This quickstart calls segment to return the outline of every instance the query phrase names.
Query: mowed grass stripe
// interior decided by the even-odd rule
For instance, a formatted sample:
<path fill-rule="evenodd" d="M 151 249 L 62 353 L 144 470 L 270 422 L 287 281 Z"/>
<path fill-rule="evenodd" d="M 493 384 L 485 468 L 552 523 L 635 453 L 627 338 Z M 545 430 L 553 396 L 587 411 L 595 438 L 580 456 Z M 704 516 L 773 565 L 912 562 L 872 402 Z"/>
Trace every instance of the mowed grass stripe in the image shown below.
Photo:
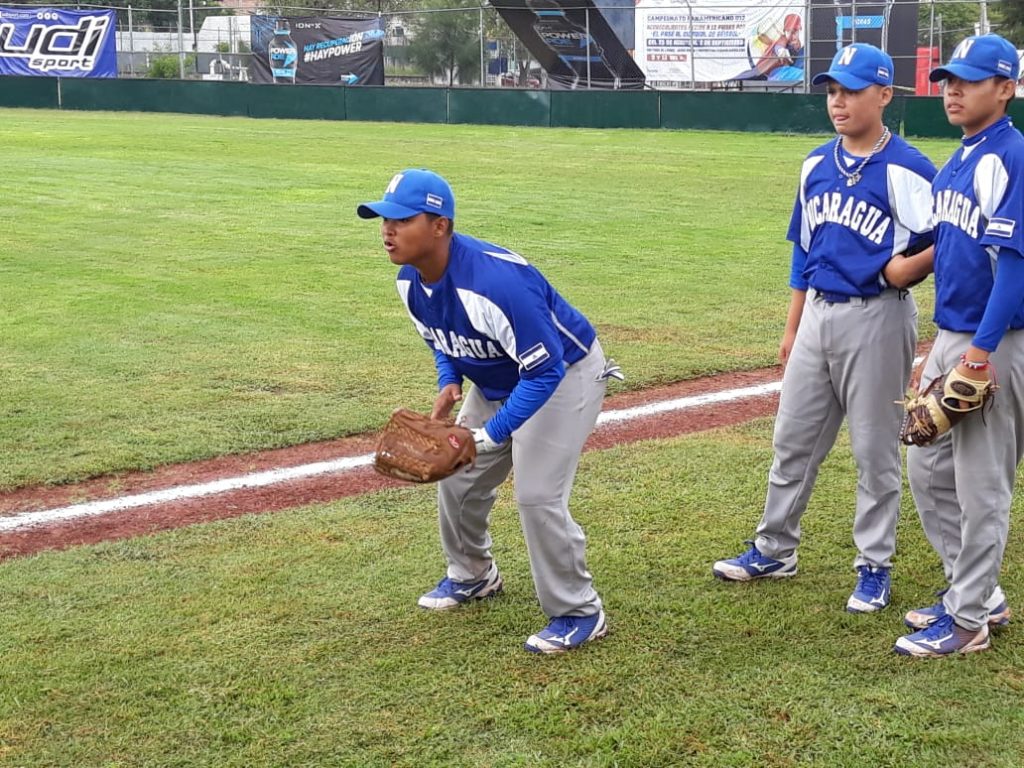
<path fill-rule="evenodd" d="M 782 582 L 727 585 L 710 577 L 711 561 L 740 551 L 758 516 L 771 452 L 771 422 L 585 455 L 572 507 L 589 536 L 589 565 L 605 601 L 613 633 L 605 640 L 566 658 L 537 658 L 522 651 L 521 642 L 544 621 L 536 602 L 510 488 L 504 486 L 493 516 L 494 552 L 507 581 L 504 596 L 454 613 L 433 614 L 415 608 L 415 598 L 442 574 L 432 488 L 398 490 L 269 516 L 251 517 L 0 564 L 0 764 L 16 766 L 699 766 L 1018 766 L 1023 753 L 1024 644 L 1015 625 L 999 633 L 990 652 L 962 659 L 916 662 L 890 654 L 903 611 L 929 600 L 942 574 L 905 497 L 891 609 L 874 617 L 844 613 L 854 580 L 851 523 L 855 475 L 845 434 L 824 467 L 805 524 L 799 576 Z M 1012 601 L 1024 592 L 1020 571 L 1010 566 L 1002 582 Z M 1006 563 L 1020 562 L 1023 538 L 1013 529 Z"/>
<path fill-rule="evenodd" d="M 773 362 L 788 299 L 788 245 L 783 241 L 801 159 L 823 137 L 647 131 L 612 131 L 340 123 L 129 114 L 2 110 L 0 136 L 8 168 L 17 169 L 17 187 L 0 210 L 5 246 L 0 262 L 0 457 L 0 490 L 38 483 L 63 483 L 105 473 L 331 438 L 375 428 L 395 405 L 426 407 L 435 385 L 431 358 L 414 334 L 393 289 L 393 268 L 382 254 L 376 227 L 353 216 L 356 203 L 379 195 L 395 169 L 427 165 L 447 175 L 456 186 L 459 228 L 523 252 L 598 325 L 606 349 L 623 365 L 634 388 L 720 371 L 756 368 Z M 934 158 L 949 153 L 952 141 L 922 144 Z M 917 292 L 923 307 L 929 303 L 925 286 Z"/>

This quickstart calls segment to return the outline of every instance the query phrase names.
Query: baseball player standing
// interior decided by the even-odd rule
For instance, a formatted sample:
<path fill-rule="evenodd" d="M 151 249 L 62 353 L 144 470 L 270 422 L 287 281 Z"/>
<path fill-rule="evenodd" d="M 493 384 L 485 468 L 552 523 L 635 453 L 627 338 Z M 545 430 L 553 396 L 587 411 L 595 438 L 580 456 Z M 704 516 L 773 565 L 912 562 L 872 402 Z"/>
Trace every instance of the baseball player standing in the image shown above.
<path fill-rule="evenodd" d="M 738 557 L 714 563 L 714 575 L 735 582 L 795 575 L 801 522 L 821 464 L 834 443 L 845 415 L 858 474 L 853 536 L 858 552 L 853 563 L 859 577 L 845 607 L 851 612 L 872 612 L 884 608 L 890 601 L 890 573 L 901 492 L 901 461 L 899 448 L 900 400 L 911 370 L 917 335 L 915 302 L 903 286 L 931 271 L 930 182 L 936 171 L 930 161 L 883 125 L 882 115 L 892 98 L 893 60 L 886 53 L 871 45 L 856 42 L 838 51 L 828 71 L 814 76 L 813 84 L 827 83 L 827 108 L 838 137 L 811 152 L 803 163 L 788 239 L 793 243 L 790 283 L 792 295 L 779 355 L 785 369 L 773 440 L 775 453 L 763 515 L 749 549 Z"/>
<path fill-rule="evenodd" d="M 464 378 L 473 383 L 457 419 L 473 431 L 479 455 L 473 467 L 439 482 L 440 537 L 448 565 L 446 576 L 418 601 L 424 609 L 444 610 L 498 593 L 504 585 L 490 550 L 489 517 L 499 486 L 515 467 L 514 487 L 537 595 L 550 623 L 525 641 L 528 652 L 561 653 L 607 634 L 605 614 L 585 562 L 584 532 L 569 514 L 568 501 L 584 443 L 597 421 L 609 376 L 622 376 L 611 361 L 606 361 L 592 324 L 554 289 L 535 267 L 510 250 L 453 231 L 456 202 L 445 179 L 428 170 L 407 170 L 394 175 L 381 200 L 357 207 L 361 218 L 382 217 L 381 235 L 390 260 L 399 266 L 397 289 L 418 332 L 433 351 L 440 385 L 431 416 L 445 419 L 463 396 Z"/>
<path fill-rule="evenodd" d="M 934 319 L 939 329 L 923 373 L 926 382 L 954 368 L 967 378 L 984 381 L 998 374 L 999 389 L 988 412 L 966 417 L 933 445 L 908 448 L 908 473 L 912 492 L 926 535 L 941 558 L 948 587 L 937 604 L 907 613 L 905 623 L 920 630 L 897 640 L 894 650 L 899 654 L 927 657 L 984 650 L 990 646 L 989 625 L 1007 624 L 1010 612 L 997 582 L 1007 536 L 1016 468 L 1024 454 L 1024 239 L 1024 139 L 1005 112 L 1014 95 L 1019 66 L 1015 46 L 995 34 L 967 38 L 956 47 L 949 63 L 930 72 L 931 81 L 944 80 L 943 101 L 949 122 L 963 129 L 962 145 L 936 176 L 933 184 L 935 233 L 934 263 L 936 296 Z"/>

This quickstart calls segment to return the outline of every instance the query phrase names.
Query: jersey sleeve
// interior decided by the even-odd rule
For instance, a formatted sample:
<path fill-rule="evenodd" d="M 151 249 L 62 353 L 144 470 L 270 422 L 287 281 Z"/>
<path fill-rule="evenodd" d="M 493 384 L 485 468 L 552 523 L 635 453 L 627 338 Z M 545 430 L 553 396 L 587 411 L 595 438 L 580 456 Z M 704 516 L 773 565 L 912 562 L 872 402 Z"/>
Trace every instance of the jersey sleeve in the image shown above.
<path fill-rule="evenodd" d="M 804 216 L 804 177 L 802 174 L 795 200 L 786 239 L 802 249 L 805 254 L 810 245 L 810 231 Z"/>
<path fill-rule="evenodd" d="M 996 272 L 992 289 L 983 316 L 972 341 L 975 347 L 991 352 L 995 350 L 1008 328 L 1021 303 L 1021 297 L 1024 293 L 1024 259 L 1020 252 L 1007 248 L 1000 248 L 997 257 Z"/>
<path fill-rule="evenodd" d="M 561 363 L 565 352 L 540 280 L 521 280 L 507 280 L 487 296 L 464 289 L 458 289 L 459 297 L 473 326 L 479 331 L 496 340 L 508 356 L 518 363 L 520 378 L 532 378 Z"/>
<path fill-rule="evenodd" d="M 887 169 L 887 182 L 890 205 L 896 226 L 895 231 L 893 249 L 893 253 L 902 253 L 912 246 L 916 248 L 926 246 L 931 242 L 932 220 L 932 201 L 931 182 L 935 175 L 935 167 L 921 162 L 920 167 L 913 169 L 900 165 L 890 164 Z"/>
<path fill-rule="evenodd" d="M 987 223 L 985 230 L 980 239 L 982 245 L 1015 250 L 1019 254 L 1024 252 L 1024 237 L 1021 230 L 1022 219 L 1024 215 L 1024 164 L 1020 153 L 1003 157 L 993 153 L 980 158 L 974 177 L 974 189 L 981 213 Z"/>

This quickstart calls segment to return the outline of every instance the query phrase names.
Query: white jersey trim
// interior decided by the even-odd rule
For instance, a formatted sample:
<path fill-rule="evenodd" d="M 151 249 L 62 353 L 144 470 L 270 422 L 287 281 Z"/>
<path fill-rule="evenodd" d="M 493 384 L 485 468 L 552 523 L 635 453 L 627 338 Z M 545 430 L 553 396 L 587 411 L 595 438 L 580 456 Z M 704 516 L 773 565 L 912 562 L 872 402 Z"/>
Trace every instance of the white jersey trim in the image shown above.
<path fill-rule="evenodd" d="M 435 350 L 439 348 L 433 335 L 424 324 L 416 318 L 411 309 L 409 299 L 409 295 L 412 285 L 411 281 L 405 280 L 397 280 L 396 283 L 397 290 L 410 317 L 416 329 L 425 340 L 429 342 Z"/>
<path fill-rule="evenodd" d="M 551 317 L 554 324 L 559 330 L 562 333 L 579 347 L 583 352 L 589 352 L 589 348 L 587 347 L 560 322 L 554 312 L 552 312 Z"/>
<path fill-rule="evenodd" d="M 806 183 L 810 174 L 817 165 L 825 159 L 823 155 L 806 158 L 802 166 L 799 187 L 799 196 L 801 208 L 801 223 L 800 244 L 802 249 L 806 252 L 810 251 L 811 235 L 811 228 L 807 219 L 806 192 Z"/>
<path fill-rule="evenodd" d="M 507 355 L 518 362 L 516 339 L 512 326 L 508 318 L 498 305 L 481 295 L 466 289 L 456 288 L 457 294 L 467 314 L 469 321 L 476 330 L 499 343 Z"/>
<path fill-rule="evenodd" d="M 489 256 L 512 263 L 523 266 L 528 266 L 529 264 L 525 258 L 513 252 L 500 252 L 484 250 L 483 253 Z"/>
<path fill-rule="evenodd" d="M 932 230 L 932 203 L 931 182 L 913 171 L 898 165 L 890 164 L 887 168 L 887 184 L 894 225 L 893 255 L 904 252 L 908 247 L 912 233 L 926 233 Z"/>
<path fill-rule="evenodd" d="M 989 153 L 980 158 L 976 167 L 973 183 L 975 195 L 982 215 L 986 221 L 990 220 L 1002 201 L 1008 185 L 1009 176 L 1001 159 L 998 155 Z"/>

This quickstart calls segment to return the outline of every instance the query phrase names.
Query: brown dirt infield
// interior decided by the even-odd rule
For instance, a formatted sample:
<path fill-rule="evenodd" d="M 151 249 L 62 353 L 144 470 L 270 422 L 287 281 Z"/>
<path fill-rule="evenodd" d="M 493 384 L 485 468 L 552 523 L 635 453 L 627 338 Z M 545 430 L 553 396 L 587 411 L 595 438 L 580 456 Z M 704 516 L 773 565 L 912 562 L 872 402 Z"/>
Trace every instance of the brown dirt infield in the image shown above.
<path fill-rule="evenodd" d="M 0 533 L 0 559 L 108 540 L 127 538 L 186 525 L 254 513 L 272 512 L 369 492 L 397 485 L 366 468 L 175 502 L 163 503 L 60 523 Z M 100 477 L 75 485 L 29 487 L 0 494 L 0 517 L 216 480 L 266 470 L 297 466 L 313 462 L 371 453 L 373 436 L 361 435 L 251 454 L 162 467 L 150 472 L 132 472 Z M 662 438 L 741 423 L 754 418 L 774 414 L 779 396 L 774 394 L 697 407 L 602 426 L 589 438 L 587 451 L 645 439 Z M 782 369 L 774 367 L 747 372 L 725 374 L 607 397 L 604 410 L 615 410 L 677 398 L 752 386 L 778 380 Z"/>

